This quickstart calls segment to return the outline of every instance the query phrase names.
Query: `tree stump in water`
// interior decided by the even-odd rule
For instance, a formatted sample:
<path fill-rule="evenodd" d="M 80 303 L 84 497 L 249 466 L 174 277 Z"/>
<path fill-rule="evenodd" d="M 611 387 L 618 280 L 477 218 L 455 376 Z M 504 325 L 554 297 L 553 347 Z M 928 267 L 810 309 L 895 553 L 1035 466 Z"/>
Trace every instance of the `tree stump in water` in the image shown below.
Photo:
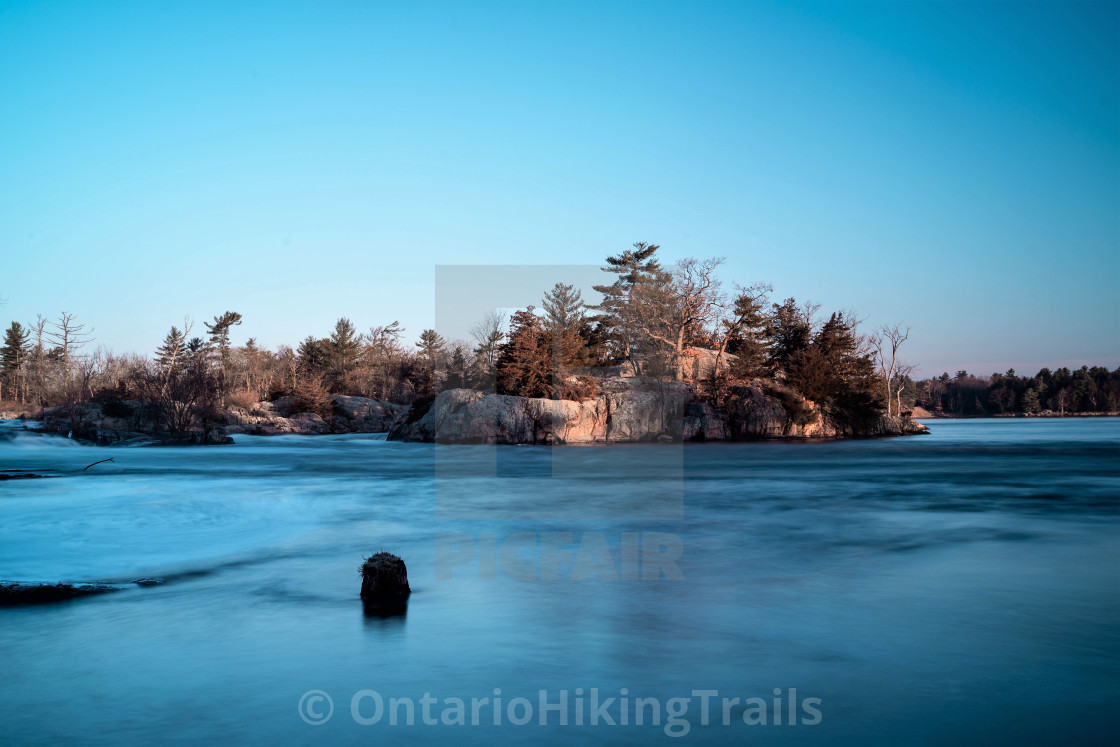
<path fill-rule="evenodd" d="M 382 606 L 403 605 L 411 593 L 407 577 L 407 569 L 403 560 L 397 556 L 386 552 L 380 552 L 368 557 L 360 568 L 362 578 L 361 597 L 365 605 L 378 605 Z"/>

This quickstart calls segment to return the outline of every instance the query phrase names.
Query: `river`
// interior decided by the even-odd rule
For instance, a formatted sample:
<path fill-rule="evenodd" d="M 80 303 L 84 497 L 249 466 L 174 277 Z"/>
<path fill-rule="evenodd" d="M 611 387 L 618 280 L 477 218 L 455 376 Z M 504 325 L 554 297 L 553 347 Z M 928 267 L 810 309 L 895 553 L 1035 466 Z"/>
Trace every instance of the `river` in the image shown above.
<path fill-rule="evenodd" d="M 385 441 L 383 435 L 238 437 L 232 446 L 95 449 L 0 421 L 0 468 L 50 472 L 52 478 L 0 482 L 0 581 L 119 583 L 121 591 L 51 605 L 0 609 L 0 741 L 7 743 L 459 743 L 596 741 L 639 744 L 683 734 L 684 742 L 805 744 L 1104 743 L 1120 730 L 1120 419 L 932 421 L 928 436 L 863 441 L 575 447 L 446 447 Z M 358 596 L 362 558 L 383 549 L 406 559 L 413 592 L 405 613 L 365 612 Z M 614 697 L 592 725 L 592 689 L 599 706 Z M 430 724 L 423 723 L 425 692 L 432 698 Z M 637 726 L 637 698 L 648 698 Z"/>

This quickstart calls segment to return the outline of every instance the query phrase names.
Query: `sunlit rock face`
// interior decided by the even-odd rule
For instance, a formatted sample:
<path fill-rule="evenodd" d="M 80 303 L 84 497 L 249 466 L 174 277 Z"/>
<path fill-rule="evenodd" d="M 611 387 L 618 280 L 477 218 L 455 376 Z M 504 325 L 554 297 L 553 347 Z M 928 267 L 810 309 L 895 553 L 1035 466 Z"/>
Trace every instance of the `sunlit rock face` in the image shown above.
<path fill-rule="evenodd" d="M 232 422 L 225 428 L 225 433 L 246 433 L 254 435 L 282 435 L 286 434 L 309 435 L 332 433 L 386 433 L 397 417 L 407 410 L 406 406 L 355 396 L 331 395 L 328 401 L 330 405 L 329 422 L 317 413 L 299 412 L 293 397 L 282 397 L 271 403 L 261 402 L 248 409 L 232 407 L 229 417 Z"/>
<path fill-rule="evenodd" d="M 599 396 L 582 402 L 516 397 L 458 389 L 442 392 L 425 412 L 411 411 L 401 416 L 389 431 L 388 440 L 452 443 L 538 444 L 619 443 L 666 441 L 707 441 L 776 438 L 801 439 L 910 434 L 926 430 L 918 423 L 884 415 L 858 427 L 834 423 L 812 402 L 791 394 L 786 404 L 754 387 L 740 387 L 733 392 L 726 407 L 719 409 L 697 400 L 693 387 L 686 383 L 645 381 L 633 378 L 614 378 L 601 381 Z"/>

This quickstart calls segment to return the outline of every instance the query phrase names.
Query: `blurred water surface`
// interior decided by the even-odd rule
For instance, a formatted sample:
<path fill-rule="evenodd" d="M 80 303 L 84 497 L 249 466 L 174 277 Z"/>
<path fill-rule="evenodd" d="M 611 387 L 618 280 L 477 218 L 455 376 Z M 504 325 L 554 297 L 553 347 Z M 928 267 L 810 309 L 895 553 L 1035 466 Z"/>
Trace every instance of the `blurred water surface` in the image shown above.
<path fill-rule="evenodd" d="M 361 726 L 350 716 L 351 697 L 361 689 L 410 698 L 526 697 L 567 689 L 573 723 L 575 690 L 667 699 L 710 689 L 728 697 L 770 697 L 775 688 L 820 699 L 821 724 L 745 726 L 738 705 L 731 724 L 701 725 L 698 698 L 690 703 L 688 741 L 823 744 L 986 742 L 1045 743 L 1108 742 L 1120 729 L 1115 707 L 1120 690 L 1120 423 L 1114 419 L 932 421 L 929 436 L 869 441 L 589 447 L 440 447 L 386 442 L 382 436 L 243 437 L 226 447 L 96 449 L 0 422 L 0 468 L 50 472 L 50 479 L 0 482 L 0 580 L 126 583 L 124 591 L 50 606 L 0 609 L 0 742 L 152 743 L 565 742 L 577 738 L 634 743 L 666 738 L 664 726 L 566 726 L 509 726 Z M 406 615 L 366 615 L 357 597 L 361 557 L 384 548 L 407 561 L 414 591 Z M 679 539 L 681 580 L 636 580 L 626 572 L 627 536 Z M 308 726 L 296 710 L 302 694 L 316 688 L 330 695 L 336 708 L 327 724 Z M 553 542 L 567 532 L 573 543 L 544 558 L 526 540 Z M 572 562 L 581 550 L 596 550 L 592 574 Z M 510 562 L 541 576 L 530 581 L 511 577 Z M 126 584 L 150 576 L 164 579 L 155 587 Z M 115 462 L 79 470 L 110 455 Z"/>

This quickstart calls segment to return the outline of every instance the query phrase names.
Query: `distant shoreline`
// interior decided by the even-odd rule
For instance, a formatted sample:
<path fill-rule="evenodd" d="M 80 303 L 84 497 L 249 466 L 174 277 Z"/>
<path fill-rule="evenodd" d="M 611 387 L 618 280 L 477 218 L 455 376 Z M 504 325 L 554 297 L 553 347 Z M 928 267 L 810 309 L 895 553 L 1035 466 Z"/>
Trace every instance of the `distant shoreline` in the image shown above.
<path fill-rule="evenodd" d="M 912 418 L 917 421 L 932 420 L 967 419 L 1055 419 L 1120 417 L 1120 412 L 1094 412 L 1092 413 L 1068 413 L 1064 414 L 1054 413 L 1037 413 L 1033 414 L 1019 413 L 1011 413 L 976 415 L 943 415 L 933 414 L 913 415 Z"/>

